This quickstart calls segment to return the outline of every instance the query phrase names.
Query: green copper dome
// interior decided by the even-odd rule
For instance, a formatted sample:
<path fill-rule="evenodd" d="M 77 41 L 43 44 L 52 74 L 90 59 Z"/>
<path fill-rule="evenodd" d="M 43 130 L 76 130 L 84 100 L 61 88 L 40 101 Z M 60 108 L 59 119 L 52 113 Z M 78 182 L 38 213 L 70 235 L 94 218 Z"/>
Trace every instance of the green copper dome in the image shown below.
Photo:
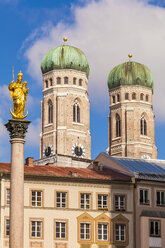
<path fill-rule="evenodd" d="M 130 61 L 119 65 L 113 68 L 108 77 L 108 88 L 110 89 L 123 85 L 139 85 L 151 88 L 153 89 L 153 80 L 151 72 L 145 65 L 135 62 Z"/>
<path fill-rule="evenodd" d="M 43 74 L 52 70 L 65 69 L 72 69 L 84 72 L 87 74 L 87 78 L 89 75 L 89 65 L 86 57 L 84 53 L 79 49 L 75 47 L 67 45 L 64 44 L 64 45 L 56 47 L 57 48 L 52 49 L 46 53 L 46 54 L 43 58 L 41 64 L 41 69 Z"/>

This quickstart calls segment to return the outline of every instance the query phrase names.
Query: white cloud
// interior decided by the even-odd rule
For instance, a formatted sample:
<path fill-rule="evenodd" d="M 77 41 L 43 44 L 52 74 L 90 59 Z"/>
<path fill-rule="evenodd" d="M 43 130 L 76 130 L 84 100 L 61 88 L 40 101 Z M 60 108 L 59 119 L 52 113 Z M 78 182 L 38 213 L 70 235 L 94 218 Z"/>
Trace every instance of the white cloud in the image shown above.
<path fill-rule="evenodd" d="M 37 147 L 38 149 L 40 141 L 41 123 L 41 120 L 39 119 L 35 119 L 37 120 L 33 120 L 32 124 L 31 122 L 28 128 L 28 131 L 26 137 L 26 145 L 32 147 Z"/>
<path fill-rule="evenodd" d="M 75 15 L 75 23 L 71 25 L 59 23 L 55 26 L 49 25 L 49 33 L 43 30 L 42 35 L 36 37 L 31 46 L 26 51 L 25 55 L 28 60 L 28 72 L 35 78 L 42 82 L 41 78 L 40 65 L 43 55 L 50 49 L 62 43 L 62 36 L 69 36 L 68 44 L 78 47 L 84 51 L 88 59 L 91 71 L 89 81 L 89 92 L 91 100 L 97 109 L 103 109 L 107 104 L 108 93 L 107 86 L 107 77 L 110 70 L 116 65 L 128 60 L 127 53 L 133 53 L 133 60 L 146 65 L 150 68 L 153 74 L 155 84 L 154 97 L 154 108 L 160 121 L 165 121 L 164 110 L 162 106 L 165 106 L 165 99 L 164 95 L 165 89 L 164 79 L 165 57 L 164 40 L 165 42 L 165 9 L 150 5 L 146 1 L 130 0 L 101 0 L 96 2 L 92 1 L 82 8 L 78 7 L 73 8 L 73 15 Z"/>

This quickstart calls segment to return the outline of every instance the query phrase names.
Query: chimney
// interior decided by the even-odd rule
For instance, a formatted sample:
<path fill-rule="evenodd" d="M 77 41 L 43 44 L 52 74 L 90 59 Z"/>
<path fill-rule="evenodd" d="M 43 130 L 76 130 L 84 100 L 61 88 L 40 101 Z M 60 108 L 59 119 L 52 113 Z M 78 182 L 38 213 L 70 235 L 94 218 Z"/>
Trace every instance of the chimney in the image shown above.
<path fill-rule="evenodd" d="M 26 157 L 25 164 L 28 165 L 26 166 L 33 167 L 33 157 L 28 157 L 27 159 Z"/>

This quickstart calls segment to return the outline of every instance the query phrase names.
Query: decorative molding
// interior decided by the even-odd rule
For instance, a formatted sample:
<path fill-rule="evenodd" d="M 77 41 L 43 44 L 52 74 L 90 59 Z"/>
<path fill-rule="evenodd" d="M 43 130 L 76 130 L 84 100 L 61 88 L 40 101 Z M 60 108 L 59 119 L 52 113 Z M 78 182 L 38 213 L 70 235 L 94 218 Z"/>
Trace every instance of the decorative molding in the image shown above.
<path fill-rule="evenodd" d="M 26 133 L 28 129 L 28 124 L 29 126 L 30 122 L 29 120 L 15 119 L 10 119 L 5 125 L 7 129 L 9 132 L 9 133 L 11 139 L 17 138 L 24 139 L 25 137 L 25 133 Z"/>

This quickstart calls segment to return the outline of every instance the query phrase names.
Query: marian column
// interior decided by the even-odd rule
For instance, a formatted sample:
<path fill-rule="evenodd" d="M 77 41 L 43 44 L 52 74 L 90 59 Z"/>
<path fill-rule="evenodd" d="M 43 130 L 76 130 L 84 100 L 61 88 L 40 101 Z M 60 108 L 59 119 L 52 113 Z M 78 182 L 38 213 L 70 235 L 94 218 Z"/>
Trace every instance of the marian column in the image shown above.
<path fill-rule="evenodd" d="M 14 112 L 10 111 L 12 115 L 13 119 L 9 120 L 7 124 L 4 124 L 9 132 L 10 137 L 11 149 L 11 172 L 10 189 L 11 193 L 10 198 L 11 196 L 10 207 L 10 225 L 9 248 L 23 248 L 24 238 L 24 152 L 25 134 L 27 131 L 30 121 L 26 120 L 22 120 L 28 115 L 22 116 L 25 109 L 26 97 L 29 89 L 26 88 L 26 82 L 21 83 L 23 74 L 21 72 L 18 74 L 18 78 L 16 82 L 12 81 L 9 85 L 9 89 L 11 94 L 11 98 L 13 98 L 13 108 Z"/>

